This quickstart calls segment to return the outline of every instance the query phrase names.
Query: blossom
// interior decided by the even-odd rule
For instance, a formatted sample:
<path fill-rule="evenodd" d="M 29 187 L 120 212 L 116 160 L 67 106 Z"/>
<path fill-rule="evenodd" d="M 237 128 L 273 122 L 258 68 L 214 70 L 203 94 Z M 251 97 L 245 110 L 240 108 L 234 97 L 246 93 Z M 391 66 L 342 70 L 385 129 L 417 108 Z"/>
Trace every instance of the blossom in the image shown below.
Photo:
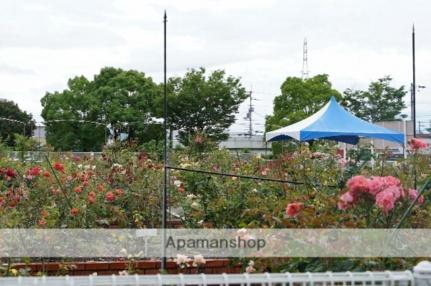
<path fill-rule="evenodd" d="M 38 225 L 42 227 L 46 225 L 46 220 L 43 218 L 42 218 L 38 220 Z"/>
<path fill-rule="evenodd" d="M 185 188 L 182 186 L 181 186 L 177 188 L 178 192 L 183 193 L 185 192 Z"/>
<path fill-rule="evenodd" d="M 71 209 L 70 213 L 73 217 L 74 216 L 78 215 L 79 211 L 79 209 L 74 207 L 74 208 Z"/>
<path fill-rule="evenodd" d="M 254 267 L 254 261 L 252 260 L 250 260 L 247 267 L 246 267 L 245 271 L 248 273 L 252 273 L 256 271 L 256 269 Z"/>
<path fill-rule="evenodd" d="M 82 192 L 82 188 L 79 186 L 78 186 L 74 188 L 74 192 L 78 194 L 80 194 Z"/>
<path fill-rule="evenodd" d="M 286 213 L 288 217 L 293 217 L 297 215 L 299 215 L 298 214 L 302 208 L 303 204 L 301 203 L 295 202 L 287 205 L 286 209 Z"/>
<path fill-rule="evenodd" d="M 176 261 L 175 259 L 177 266 L 178 264 L 181 268 L 185 268 L 183 267 L 187 266 L 187 264 L 189 260 L 187 256 L 186 255 L 178 254 L 177 253 Z"/>
<path fill-rule="evenodd" d="M 49 171 L 45 171 L 43 174 L 43 176 L 47 178 L 51 176 L 50 175 Z"/>
<path fill-rule="evenodd" d="M 53 166 L 54 169 L 62 173 L 64 173 L 64 165 L 59 162 L 55 162 Z"/>
<path fill-rule="evenodd" d="M 15 178 L 17 174 L 16 173 L 14 169 L 8 168 L 6 171 L 6 176 L 7 176 L 11 178 Z"/>
<path fill-rule="evenodd" d="M 179 180 L 175 180 L 173 183 L 178 189 L 182 184 L 183 183 Z"/>
<path fill-rule="evenodd" d="M 37 177 L 35 176 L 39 176 L 41 173 L 41 167 L 37 166 L 35 166 L 31 168 L 27 171 L 27 175 Z"/>
<path fill-rule="evenodd" d="M 115 196 L 113 192 L 111 191 L 110 191 L 106 193 L 105 197 L 106 201 L 111 202 L 115 201 Z"/>
<path fill-rule="evenodd" d="M 410 200 L 415 201 L 418 196 L 419 195 L 417 190 L 413 189 L 409 189 L 408 192 L 408 196 Z M 423 195 L 422 195 L 418 198 L 417 203 L 420 205 L 424 203 L 424 199 Z"/>
<path fill-rule="evenodd" d="M 400 187 L 396 186 L 389 186 L 389 187 L 385 189 L 385 191 L 390 192 L 393 194 L 395 201 L 402 197 L 403 191 L 404 190 Z"/>
<path fill-rule="evenodd" d="M 409 143 L 410 147 L 414 150 L 424 149 L 428 147 L 428 144 L 423 140 L 417 138 L 413 138 L 411 139 L 410 139 L 408 143 Z"/>
<path fill-rule="evenodd" d="M 199 266 L 205 264 L 206 264 L 206 260 L 205 259 L 202 255 L 198 254 L 199 255 L 194 255 L 193 264 L 193 266 Z"/>
<path fill-rule="evenodd" d="M 368 181 L 364 176 L 360 175 L 356 176 L 355 176 L 349 179 L 347 183 L 347 186 L 351 192 L 355 193 L 354 194 L 362 192 L 367 192 L 369 188 Z"/>
<path fill-rule="evenodd" d="M 386 185 L 386 186 L 390 187 L 388 186 L 401 186 L 401 184 L 400 180 L 392 176 L 385 176 L 387 177 L 383 177 L 384 181 Z"/>
<path fill-rule="evenodd" d="M 369 185 L 368 193 L 369 193 L 374 196 L 376 195 L 383 190 L 386 186 L 385 179 L 384 181 L 383 177 L 370 177 L 372 178 L 368 180 L 368 187 Z"/>
<path fill-rule="evenodd" d="M 96 202 L 96 193 L 94 191 L 90 191 L 87 196 L 87 199 L 90 204 L 92 204 Z"/>
<path fill-rule="evenodd" d="M 394 208 L 396 199 L 393 192 L 390 190 L 384 190 L 376 195 L 376 204 L 383 212 L 387 214 L 388 212 Z"/>
<path fill-rule="evenodd" d="M 350 190 L 340 196 L 339 201 L 337 205 L 340 210 L 345 210 L 351 207 L 355 201 L 355 198 Z"/>

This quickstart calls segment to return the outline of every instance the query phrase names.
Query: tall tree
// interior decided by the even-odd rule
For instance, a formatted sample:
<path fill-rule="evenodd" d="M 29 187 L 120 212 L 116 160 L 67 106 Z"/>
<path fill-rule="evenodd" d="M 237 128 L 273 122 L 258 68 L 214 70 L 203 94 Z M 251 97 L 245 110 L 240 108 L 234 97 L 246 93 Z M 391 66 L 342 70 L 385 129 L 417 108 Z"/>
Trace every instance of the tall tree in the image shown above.
<path fill-rule="evenodd" d="M 235 121 L 235 115 L 238 111 L 239 106 L 247 97 L 246 90 L 241 86 L 240 79 L 231 76 L 227 76 L 223 70 L 217 70 L 208 75 L 203 67 L 197 70 L 193 69 L 189 71 L 182 77 L 178 77 L 170 78 L 168 83 L 169 101 L 169 122 L 171 128 L 179 131 L 179 139 L 182 144 L 188 145 L 190 139 L 197 134 L 204 134 L 214 141 L 224 140 L 228 137 L 227 130 Z"/>
<path fill-rule="evenodd" d="M 15 146 L 15 138 L 14 134 L 24 135 L 28 137 L 32 136 L 33 132 L 35 128 L 35 122 L 31 114 L 21 110 L 17 104 L 12 101 L 0 99 L 0 139 L 9 146 Z"/>
<path fill-rule="evenodd" d="M 403 86 L 397 88 L 391 86 L 392 77 L 387 76 L 370 83 L 368 90 L 355 90 L 347 89 L 344 93 L 343 104 L 352 112 L 357 116 L 371 122 L 387 121 L 396 120 L 397 116 L 401 115 L 402 109 L 406 107 L 403 100 L 404 97 L 407 93 Z"/>
<path fill-rule="evenodd" d="M 281 95 L 274 97 L 273 115 L 271 115 L 266 117 L 266 130 L 269 131 L 289 125 L 299 121 L 318 111 L 323 105 L 327 103 L 331 96 L 341 99 L 341 95 L 337 90 L 333 89 L 327 74 L 321 74 L 307 79 L 303 79 L 296 77 L 288 77 L 281 86 Z"/>
<path fill-rule="evenodd" d="M 60 150 L 95 151 L 100 150 L 105 142 L 108 129 L 114 131 L 114 137 L 118 139 L 120 133 L 126 133 L 129 140 L 135 140 L 140 143 L 154 138 L 156 133 L 148 131 L 155 129 L 148 125 L 152 110 L 154 106 L 153 102 L 159 94 L 159 88 L 152 80 L 144 74 L 133 70 L 129 71 L 109 67 L 104 69 L 90 81 L 82 76 L 76 77 L 68 81 L 68 88 L 61 92 L 47 93 L 41 101 L 43 107 L 42 116 L 47 123 L 47 142 Z M 158 132 L 160 138 L 161 131 Z"/>

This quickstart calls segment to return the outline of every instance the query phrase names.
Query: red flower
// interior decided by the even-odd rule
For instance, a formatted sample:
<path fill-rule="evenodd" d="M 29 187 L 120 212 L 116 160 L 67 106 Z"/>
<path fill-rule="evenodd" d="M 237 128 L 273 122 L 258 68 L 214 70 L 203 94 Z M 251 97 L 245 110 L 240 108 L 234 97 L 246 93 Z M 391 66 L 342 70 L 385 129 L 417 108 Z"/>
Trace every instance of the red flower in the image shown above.
<path fill-rule="evenodd" d="M 180 185 L 182 186 L 178 187 L 177 191 L 178 189 L 178 192 L 183 193 L 185 192 L 185 189 L 183 185 Z"/>
<path fill-rule="evenodd" d="M 38 220 L 38 225 L 42 227 L 44 227 L 46 224 L 46 220 L 43 218 L 42 218 Z"/>
<path fill-rule="evenodd" d="M 409 144 L 412 149 L 415 150 L 424 149 L 428 147 L 428 144 L 423 140 L 415 138 L 413 138 L 409 140 Z"/>
<path fill-rule="evenodd" d="M 90 191 L 88 194 L 87 199 L 90 204 L 92 204 L 96 202 L 96 193 L 94 191 Z"/>
<path fill-rule="evenodd" d="M 14 170 L 10 168 L 8 168 L 6 172 L 6 175 L 9 177 L 14 178 L 16 177 L 16 173 L 15 170 Z"/>
<path fill-rule="evenodd" d="M 37 166 L 31 168 L 27 171 L 27 175 L 34 176 L 39 176 L 41 173 L 41 167 Z"/>
<path fill-rule="evenodd" d="M 72 208 L 70 212 L 71 215 L 74 216 L 78 215 L 79 211 L 79 209 L 77 208 Z"/>
<path fill-rule="evenodd" d="M 47 171 L 45 171 L 43 175 L 43 176 L 47 178 L 50 177 L 50 173 Z"/>
<path fill-rule="evenodd" d="M 80 194 L 82 192 L 82 188 L 79 186 L 78 186 L 74 188 L 74 192 L 78 194 Z"/>
<path fill-rule="evenodd" d="M 105 190 L 103 185 L 101 184 L 99 184 L 98 183 L 97 188 L 99 192 L 104 192 Z"/>
<path fill-rule="evenodd" d="M 106 193 L 105 197 L 106 201 L 111 202 L 115 201 L 115 196 L 113 192 L 110 191 Z"/>
<path fill-rule="evenodd" d="M 64 173 L 64 165 L 59 162 L 55 162 L 53 166 L 54 169 L 62 173 Z"/>
<path fill-rule="evenodd" d="M 286 209 L 286 213 L 288 217 L 292 217 L 297 216 L 301 209 L 302 209 L 303 205 L 302 203 L 295 202 L 287 205 Z"/>

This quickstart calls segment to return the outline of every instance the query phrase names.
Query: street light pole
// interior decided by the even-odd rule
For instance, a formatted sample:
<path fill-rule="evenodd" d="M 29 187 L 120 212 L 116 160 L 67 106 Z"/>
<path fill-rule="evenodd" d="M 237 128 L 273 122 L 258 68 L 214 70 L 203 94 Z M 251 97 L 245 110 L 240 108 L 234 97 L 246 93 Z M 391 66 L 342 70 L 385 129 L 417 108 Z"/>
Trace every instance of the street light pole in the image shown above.
<path fill-rule="evenodd" d="M 415 31 L 414 26 L 413 24 L 412 33 L 412 65 L 413 79 L 411 89 L 411 113 L 413 124 L 413 137 L 416 137 L 416 76 L 415 55 Z"/>

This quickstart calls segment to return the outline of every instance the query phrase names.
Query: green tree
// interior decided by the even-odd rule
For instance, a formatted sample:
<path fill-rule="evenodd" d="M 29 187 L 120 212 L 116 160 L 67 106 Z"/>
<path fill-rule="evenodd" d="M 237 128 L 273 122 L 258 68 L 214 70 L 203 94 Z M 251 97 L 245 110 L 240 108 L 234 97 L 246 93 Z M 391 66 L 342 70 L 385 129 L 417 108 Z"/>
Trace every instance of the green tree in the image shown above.
<path fill-rule="evenodd" d="M 90 81 L 83 76 L 73 78 L 68 81 L 68 88 L 61 92 L 47 93 L 41 101 L 43 107 L 42 116 L 47 123 L 47 142 L 52 145 L 58 150 L 97 151 L 101 150 L 105 142 L 108 130 L 113 130 L 113 138 L 118 140 L 121 133 L 126 133 L 129 140 L 141 143 L 157 138 L 161 138 L 161 127 L 150 123 L 156 97 L 160 95 L 160 88 L 152 80 L 143 73 L 132 70 L 126 71 L 119 69 L 108 67 L 104 69 Z"/>
<path fill-rule="evenodd" d="M 182 77 L 178 77 L 170 78 L 168 83 L 169 101 L 169 124 L 171 129 L 178 130 L 180 142 L 185 145 L 189 145 L 190 139 L 196 136 L 204 136 L 213 141 L 219 141 L 228 138 L 227 130 L 235 121 L 235 115 L 238 111 L 239 106 L 247 97 L 246 90 L 241 86 L 240 79 L 231 76 L 227 76 L 223 70 L 217 70 L 208 75 L 203 67 L 197 70 L 193 69 L 189 71 Z"/>
<path fill-rule="evenodd" d="M 365 120 L 373 122 L 396 120 L 405 106 L 403 99 L 407 92 L 403 86 L 396 88 L 391 86 L 392 77 L 387 76 L 370 83 L 368 90 L 355 90 L 347 89 L 344 94 L 343 104 L 352 112 L 357 116 Z"/>
<path fill-rule="evenodd" d="M 36 127 L 32 115 L 20 109 L 17 104 L 12 101 L 0 99 L 0 140 L 4 143 L 9 146 L 15 146 L 15 134 L 20 134 L 29 137 L 33 135 L 33 132 Z"/>
<path fill-rule="evenodd" d="M 294 123 L 306 118 L 316 112 L 333 96 L 338 100 L 341 99 L 341 95 L 337 90 L 333 89 L 327 74 L 321 74 L 307 79 L 303 79 L 296 77 L 288 77 L 281 86 L 281 95 L 274 97 L 273 115 L 271 115 L 266 117 L 266 131 L 274 130 Z"/>

